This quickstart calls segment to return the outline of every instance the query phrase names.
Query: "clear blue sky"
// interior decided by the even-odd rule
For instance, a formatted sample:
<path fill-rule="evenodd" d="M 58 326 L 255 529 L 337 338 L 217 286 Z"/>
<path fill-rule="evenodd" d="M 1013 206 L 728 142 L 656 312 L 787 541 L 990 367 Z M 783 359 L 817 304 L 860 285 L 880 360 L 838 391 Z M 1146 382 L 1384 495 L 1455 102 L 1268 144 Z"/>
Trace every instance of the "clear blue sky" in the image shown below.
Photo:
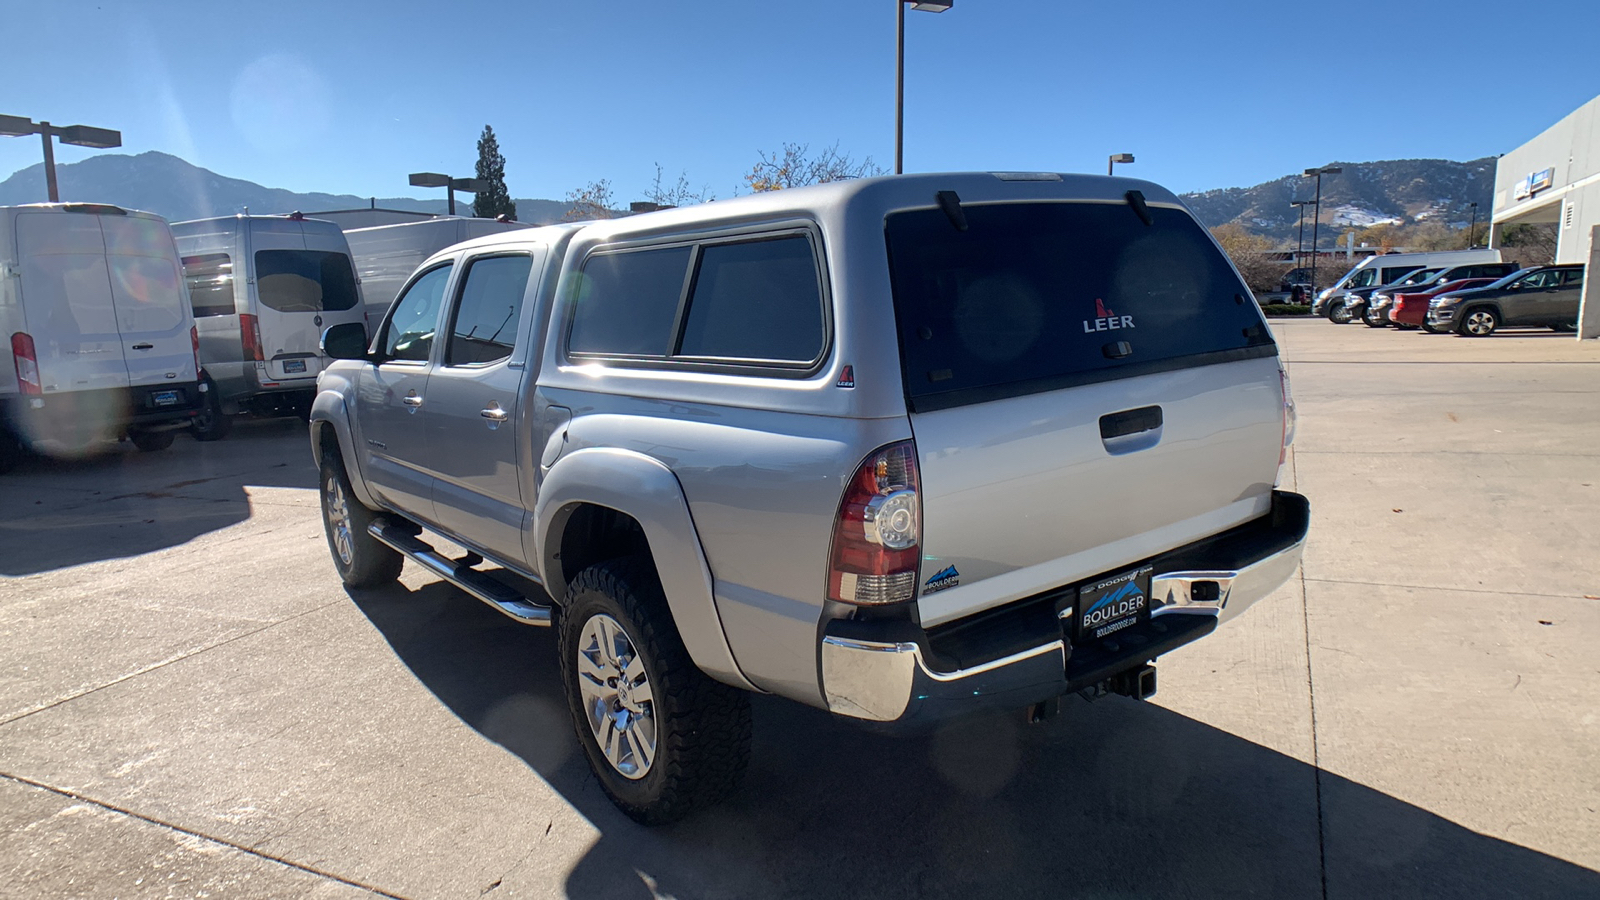
<path fill-rule="evenodd" d="M 486 122 L 499 134 L 512 196 L 558 198 L 593 179 L 610 178 L 619 202 L 639 198 L 658 164 L 729 197 L 761 151 L 795 140 L 893 164 L 894 0 L 520 0 L 502 3 L 192 2 L 185 0 L 0 0 L 7 38 L 0 113 L 121 129 L 127 153 L 164 150 L 221 173 L 276 187 L 378 196 L 433 195 L 407 186 L 406 173 L 423 169 L 471 176 L 477 135 Z M 1548 0 L 1535 7 L 1487 0 L 1392 0 L 1379 4 L 1322 4 L 1259 0 L 1151 0 L 1116 3 L 1051 0 L 959 0 L 949 13 L 907 12 L 906 169 L 910 171 L 981 169 L 1103 171 L 1107 153 L 1134 152 L 1138 162 L 1127 171 L 1182 191 L 1252 184 L 1329 161 L 1424 157 L 1469 159 L 1511 150 L 1600 92 L 1600 75 L 1591 53 L 1555 52 L 1552 40 L 1565 33 L 1600 34 L 1600 1 Z M 40 161 L 38 138 L 0 138 L 0 177 Z M 70 163 L 97 151 L 62 146 L 57 160 Z"/>

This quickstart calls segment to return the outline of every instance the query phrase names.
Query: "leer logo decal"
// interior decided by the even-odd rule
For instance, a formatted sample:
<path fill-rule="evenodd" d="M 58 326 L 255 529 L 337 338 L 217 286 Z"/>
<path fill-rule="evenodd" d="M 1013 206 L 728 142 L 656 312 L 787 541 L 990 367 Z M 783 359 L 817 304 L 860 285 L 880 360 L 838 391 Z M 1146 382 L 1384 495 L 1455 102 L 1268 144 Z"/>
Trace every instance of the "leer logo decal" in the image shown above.
<path fill-rule="evenodd" d="M 922 593 L 925 595 L 959 585 L 959 573 L 954 566 L 947 566 L 928 579 Z"/>
<path fill-rule="evenodd" d="M 1085 333 L 1093 333 L 1114 330 L 1134 328 L 1133 317 L 1129 315 L 1117 315 L 1103 303 L 1103 299 L 1095 298 L 1096 318 L 1083 321 L 1083 328 Z"/>

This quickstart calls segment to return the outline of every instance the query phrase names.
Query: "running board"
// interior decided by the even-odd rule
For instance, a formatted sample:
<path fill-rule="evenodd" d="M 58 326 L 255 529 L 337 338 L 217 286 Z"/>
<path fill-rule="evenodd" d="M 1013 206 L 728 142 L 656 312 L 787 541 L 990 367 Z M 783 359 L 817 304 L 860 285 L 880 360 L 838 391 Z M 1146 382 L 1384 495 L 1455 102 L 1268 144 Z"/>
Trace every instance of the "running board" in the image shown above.
<path fill-rule="evenodd" d="M 506 615 L 522 623 L 539 626 L 551 626 L 552 607 L 533 602 L 514 589 L 485 574 L 445 556 L 404 528 L 380 518 L 369 524 L 368 531 L 373 537 Z"/>

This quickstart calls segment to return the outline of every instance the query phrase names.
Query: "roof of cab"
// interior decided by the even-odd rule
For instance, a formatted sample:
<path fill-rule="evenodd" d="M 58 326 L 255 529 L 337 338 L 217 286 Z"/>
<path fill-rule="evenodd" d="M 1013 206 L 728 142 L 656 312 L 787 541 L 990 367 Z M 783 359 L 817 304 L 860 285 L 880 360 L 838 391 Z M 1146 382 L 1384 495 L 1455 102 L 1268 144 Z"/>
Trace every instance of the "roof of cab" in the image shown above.
<path fill-rule="evenodd" d="M 11 206 L 0 206 L 0 210 L 8 213 L 17 212 L 49 212 L 83 214 L 118 215 L 155 219 L 165 222 L 165 218 L 155 213 L 103 203 L 76 202 L 23 204 Z"/>

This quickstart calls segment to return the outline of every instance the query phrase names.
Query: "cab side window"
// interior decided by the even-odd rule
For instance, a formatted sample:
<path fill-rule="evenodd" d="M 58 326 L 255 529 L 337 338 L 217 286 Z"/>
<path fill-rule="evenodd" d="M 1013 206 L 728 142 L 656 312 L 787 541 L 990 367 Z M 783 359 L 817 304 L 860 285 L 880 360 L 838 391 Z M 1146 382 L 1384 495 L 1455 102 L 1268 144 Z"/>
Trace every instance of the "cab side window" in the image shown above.
<path fill-rule="evenodd" d="M 1584 273 L 1583 269 L 1566 270 L 1563 279 L 1563 286 L 1578 286 L 1583 283 Z"/>
<path fill-rule="evenodd" d="M 526 255 L 479 258 L 470 263 L 454 314 L 445 364 L 449 366 L 483 365 L 509 357 L 514 348 L 533 259 Z"/>
<path fill-rule="evenodd" d="M 390 360 L 426 361 L 429 357 L 436 330 L 445 290 L 453 266 L 446 264 L 430 270 L 414 281 L 395 303 L 385 327 L 383 343 L 383 359 Z"/>

